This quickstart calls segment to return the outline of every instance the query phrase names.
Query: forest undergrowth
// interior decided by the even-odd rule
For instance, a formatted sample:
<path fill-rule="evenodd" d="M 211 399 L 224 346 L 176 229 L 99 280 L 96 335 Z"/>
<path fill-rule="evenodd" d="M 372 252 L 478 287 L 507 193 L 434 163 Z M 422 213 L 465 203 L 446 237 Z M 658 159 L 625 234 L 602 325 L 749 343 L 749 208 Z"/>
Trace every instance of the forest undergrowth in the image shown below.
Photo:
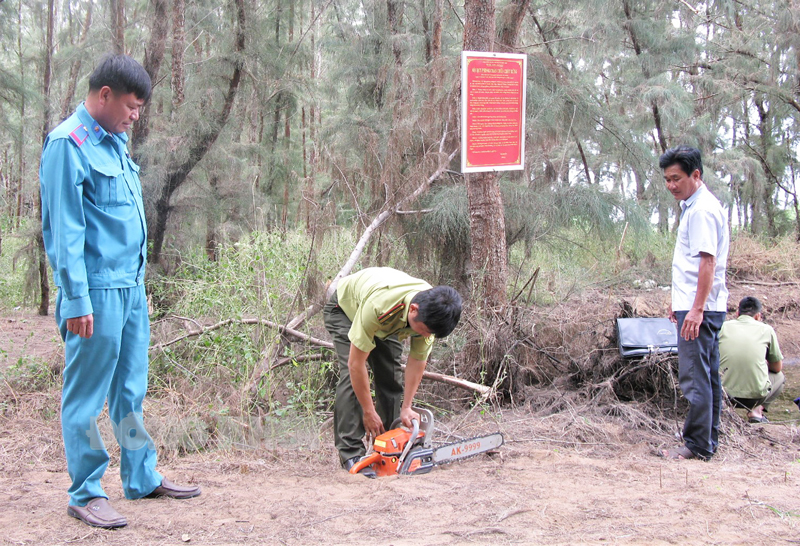
<path fill-rule="evenodd" d="M 509 410 L 548 420 L 561 443 L 657 442 L 677 431 L 685 405 L 677 385 L 676 358 L 655 355 L 633 362 L 619 358 L 614 319 L 632 316 L 665 316 L 669 302 L 670 237 L 654 237 L 648 247 L 581 240 L 581 245 L 549 244 L 511 247 L 510 305 L 498 314 L 468 305 L 457 331 L 436 345 L 428 370 L 491 386 L 490 394 L 482 395 L 434 381 L 423 381 L 417 403 L 433 409 L 450 434 L 458 435 L 467 414 L 491 424 L 494 415 Z M 298 232 L 257 234 L 220 249 L 218 261 L 210 263 L 204 253 L 171 256 L 174 266 L 169 275 L 151 274 L 149 285 L 152 309 L 151 385 L 146 407 L 149 431 L 168 456 L 201 451 L 298 447 L 313 453 L 330 427 L 337 368 L 331 351 L 315 342 L 328 340 L 319 313 L 299 328 L 308 339 L 280 335 L 279 327 L 322 295 L 326 283 L 352 247 L 354 236 L 341 230 L 316 241 Z M 53 427 L 58 421 L 61 356 L 42 362 L 17 362 L 2 371 L 1 415 L 25 420 L 33 427 Z M 729 274 L 732 283 L 757 282 L 789 287 L 800 278 L 800 245 L 786 238 L 770 245 L 740 234 L 732 244 Z M 16 270 L 2 281 L 3 308 L 25 305 L 23 275 Z M 419 270 L 397 243 L 389 261 L 374 254 L 372 262 L 404 269 L 423 278 L 435 272 Z M 751 432 L 730 408 L 726 408 L 725 433 L 735 442 L 746 442 Z M 780 290 L 784 318 L 799 311 L 797 291 Z M 7 238 L 3 267 L 15 250 Z"/>

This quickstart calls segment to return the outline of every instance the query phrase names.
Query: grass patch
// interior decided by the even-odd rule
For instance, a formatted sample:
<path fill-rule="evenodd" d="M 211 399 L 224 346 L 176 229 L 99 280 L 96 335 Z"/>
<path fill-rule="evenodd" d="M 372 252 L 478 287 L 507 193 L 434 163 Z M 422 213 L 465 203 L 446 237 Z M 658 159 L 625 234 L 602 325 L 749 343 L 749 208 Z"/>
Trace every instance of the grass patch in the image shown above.
<path fill-rule="evenodd" d="M 778 282 L 796 280 L 800 271 L 800 244 L 791 236 L 785 236 L 772 240 L 764 241 L 745 232 L 738 232 L 732 240 L 729 254 L 728 271 L 729 278 L 742 281 L 749 280 L 772 281 Z"/>
<path fill-rule="evenodd" d="M 15 362 L 0 370 L 0 379 L 6 387 L 16 392 L 37 392 L 46 391 L 54 387 L 60 386 L 61 380 L 61 364 L 54 365 L 40 358 L 25 355 L 21 357 Z"/>
<path fill-rule="evenodd" d="M 0 309 L 13 309 L 31 305 L 33 300 L 33 293 L 30 289 L 33 283 L 38 283 L 38 274 L 29 262 L 29 258 L 27 250 L 32 241 L 31 230 L 34 223 L 29 220 L 23 220 L 19 228 L 12 231 L 7 226 L 3 224 L 2 245 L 0 253 L 0 269 L 3 273 L 0 277 Z"/>
<path fill-rule="evenodd" d="M 659 286 L 669 285 L 674 235 L 628 229 L 623 240 L 624 226 L 619 226 L 619 233 L 613 236 L 600 237 L 579 228 L 558 231 L 528 246 L 516 244 L 509 250 L 509 296 L 513 298 L 519 295 L 519 303 L 546 306 L 561 302 L 587 288 L 602 288 L 636 286 L 649 279 Z M 526 283 L 538 268 L 539 272 L 536 281 L 523 290 Z"/>

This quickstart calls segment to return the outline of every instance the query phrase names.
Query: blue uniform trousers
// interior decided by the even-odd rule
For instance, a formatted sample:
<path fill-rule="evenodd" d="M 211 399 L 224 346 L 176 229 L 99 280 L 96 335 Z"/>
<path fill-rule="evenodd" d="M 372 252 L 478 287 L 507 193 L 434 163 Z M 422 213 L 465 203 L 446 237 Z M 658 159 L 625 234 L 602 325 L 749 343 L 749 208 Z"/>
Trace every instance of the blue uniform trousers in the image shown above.
<path fill-rule="evenodd" d="M 721 389 L 719 371 L 719 332 L 726 316 L 726 312 L 715 312 L 705 311 L 697 339 L 686 341 L 680 334 L 687 311 L 676 311 L 678 338 L 679 382 L 682 393 L 689 403 L 690 407 L 684 423 L 683 436 L 685 444 L 694 454 L 703 459 L 710 459 L 716 451 L 718 446 L 719 425 L 721 405 Z"/>
<path fill-rule="evenodd" d="M 125 498 L 136 499 L 147 495 L 162 483 L 162 476 L 155 470 L 157 454 L 154 445 L 143 424 L 142 403 L 147 389 L 148 353 L 150 330 L 144 285 L 129 288 L 89 289 L 93 309 L 94 333 L 88 340 L 66 330 L 66 319 L 60 316 L 62 290 L 59 290 L 56 306 L 56 318 L 65 347 L 61 417 L 68 472 L 72 481 L 69 505 L 83 506 L 96 497 L 107 497 L 101 485 L 101 479 L 107 467 L 109 458 L 96 424 L 107 398 L 110 416 L 116 438 L 121 447 L 120 470 Z"/>

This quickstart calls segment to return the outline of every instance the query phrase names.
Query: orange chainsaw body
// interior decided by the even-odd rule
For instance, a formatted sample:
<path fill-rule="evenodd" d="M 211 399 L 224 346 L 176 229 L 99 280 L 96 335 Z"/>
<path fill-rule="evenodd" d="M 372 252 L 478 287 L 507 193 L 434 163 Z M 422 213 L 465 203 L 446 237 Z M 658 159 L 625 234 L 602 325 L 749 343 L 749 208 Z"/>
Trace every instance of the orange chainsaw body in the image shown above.
<path fill-rule="evenodd" d="M 371 465 L 378 476 L 383 477 L 397 474 L 400 467 L 400 458 L 412 436 L 412 432 L 402 427 L 389 430 L 378 436 L 373 443 L 373 452 L 363 458 L 350 469 L 350 474 L 356 474 L 361 470 Z M 421 444 L 426 432 L 421 430 L 413 442 Z M 406 473 L 413 473 L 416 468 L 412 468 Z"/>
<path fill-rule="evenodd" d="M 416 475 L 428 473 L 437 465 L 469 457 L 479 453 L 484 453 L 503 445 L 503 438 L 500 432 L 479 437 L 465 439 L 433 449 L 432 438 L 435 431 L 432 411 L 422 408 L 411 408 L 419 414 L 419 419 L 413 417 L 411 430 L 401 426 L 401 420 L 397 419 L 391 424 L 390 429 L 377 437 L 374 441 L 370 452 L 350 468 L 349 472 L 354 475 L 371 466 L 377 476 L 408 475 Z"/>

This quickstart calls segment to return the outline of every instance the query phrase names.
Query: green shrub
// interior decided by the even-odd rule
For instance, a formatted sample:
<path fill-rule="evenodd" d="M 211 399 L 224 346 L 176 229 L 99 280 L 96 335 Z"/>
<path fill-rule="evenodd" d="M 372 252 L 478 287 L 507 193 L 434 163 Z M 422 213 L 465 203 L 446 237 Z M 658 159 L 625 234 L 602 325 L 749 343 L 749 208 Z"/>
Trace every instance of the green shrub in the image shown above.
<path fill-rule="evenodd" d="M 31 268 L 27 258 L 26 248 L 30 246 L 30 227 L 33 221 L 23 220 L 19 229 L 11 230 L 7 222 L 2 222 L 2 246 L 0 253 L 0 293 L 0 309 L 5 308 L 13 309 L 31 304 L 32 295 L 27 289 L 30 283 L 30 275 L 37 274 L 35 268 Z"/>

